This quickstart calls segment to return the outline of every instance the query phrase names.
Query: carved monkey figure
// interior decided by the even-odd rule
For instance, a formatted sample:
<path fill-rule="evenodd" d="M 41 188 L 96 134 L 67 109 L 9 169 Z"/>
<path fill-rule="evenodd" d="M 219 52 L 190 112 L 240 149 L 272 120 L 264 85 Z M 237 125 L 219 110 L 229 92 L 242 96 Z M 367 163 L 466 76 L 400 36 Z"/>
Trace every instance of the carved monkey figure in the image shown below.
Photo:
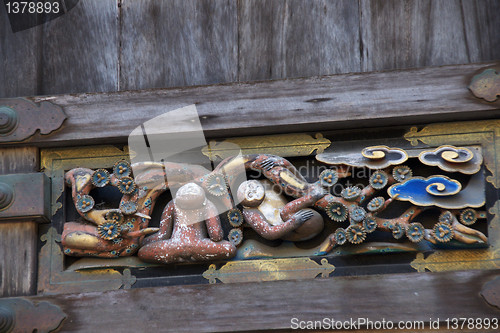
<path fill-rule="evenodd" d="M 232 258 L 236 253 L 236 247 L 231 243 L 223 239 L 223 232 L 216 207 L 211 201 L 206 198 L 203 188 L 194 183 L 188 183 L 179 188 L 173 200 L 163 210 L 160 223 L 160 229 L 157 233 L 145 238 L 138 253 L 139 258 L 145 261 L 165 263 L 188 262 L 224 259 Z"/>
<path fill-rule="evenodd" d="M 308 208 L 314 204 L 315 200 L 303 199 L 297 199 L 288 203 L 284 197 L 280 192 L 275 190 L 271 183 L 267 180 L 251 180 L 243 182 L 239 187 L 237 195 L 239 200 L 243 206 L 243 215 L 248 225 L 264 238 L 272 240 L 280 238 L 285 240 L 294 241 L 301 241 L 311 239 L 322 231 L 324 227 L 323 219 L 319 213 L 312 209 Z"/>
<path fill-rule="evenodd" d="M 149 213 L 153 209 L 156 198 L 165 190 L 165 185 L 161 183 L 144 190 L 139 199 L 139 191 L 124 195 L 121 200 L 121 204 L 133 203 L 138 210 L 130 214 L 122 214 L 119 209 L 95 209 L 93 203 L 86 209 L 83 205 L 89 204 L 84 200 L 90 200 L 89 192 L 96 187 L 91 181 L 94 174 L 93 170 L 85 168 L 76 168 L 66 173 L 65 178 L 66 184 L 72 188 L 72 198 L 83 221 L 71 222 L 66 222 L 61 236 L 64 253 L 71 256 L 89 256 L 111 258 L 122 256 L 131 256 L 137 251 L 140 240 L 144 235 L 154 232 L 155 228 L 148 228 L 149 218 Z M 120 180 L 113 174 L 108 181 L 116 187 Z M 145 172 L 142 178 L 149 179 L 154 178 L 154 172 Z"/>

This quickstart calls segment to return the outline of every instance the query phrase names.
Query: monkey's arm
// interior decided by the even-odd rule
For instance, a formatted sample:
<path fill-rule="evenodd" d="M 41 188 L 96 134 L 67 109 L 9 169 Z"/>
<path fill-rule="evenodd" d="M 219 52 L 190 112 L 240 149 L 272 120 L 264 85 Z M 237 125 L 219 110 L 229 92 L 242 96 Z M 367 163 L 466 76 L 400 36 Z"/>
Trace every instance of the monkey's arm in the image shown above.
<path fill-rule="evenodd" d="M 264 215 L 257 209 L 247 208 L 243 210 L 243 214 L 247 223 L 260 235 L 264 238 L 271 240 L 279 239 L 294 230 L 301 226 L 302 224 L 313 216 L 313 213 L 310 211 L 300 211 L 296 213 L 283 223 L 278 225 L 274 226 L 268 223 Z"/>
<path fill-rule="evenodd" d="M 208 234 L 211 240 L 215 242 L 218 242 L 222 240 L 224 235 L 216 207 L 210 202 L 207 202 L 206 209 L 207 217 L 205 221 L 207 228 Z"/>
<path fill-rule="evenodd" d="M 172 233 L 175 215 L 175 207 L 174 202 L 172 199 L 164 209 L 162 213 L 160 223 L 160 227 L 158 232 L 148 237 L 143 240 L 142 245 L 144 245 L 162 240 L 169 239 Z"/>
<path fill-rule="evenodd" d="M 312 189 L 311 193 L 299 198 L 287 203 L 281 210 L 280 215 L 283 221 L 287 221 L 287 220 L 292 218 L 294 214 L 305 208 L 313 207 L 315 203 L 326 195 L 326 192 L 319 187 L 317 187 Z"/>

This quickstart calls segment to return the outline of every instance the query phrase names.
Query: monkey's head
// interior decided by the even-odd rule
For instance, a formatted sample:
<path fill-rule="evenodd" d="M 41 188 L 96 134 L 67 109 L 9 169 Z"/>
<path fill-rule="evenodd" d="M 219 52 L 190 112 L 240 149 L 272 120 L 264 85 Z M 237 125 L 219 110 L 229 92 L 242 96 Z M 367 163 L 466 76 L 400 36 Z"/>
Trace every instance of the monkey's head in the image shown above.
<path fill-rule="evenodd" d="M 259 181 L 255 180 L 249 180 L 242 183 L 239 187 L 237 192 L 237 196 L 242 205 L 246 207 L 255 207 L 261 204 L 265 197 L 265 189 L 263 185 Z"/>
<path fill-rule="evenodd" d="M 205 193 L 203 189 L 198 185 L 194 183 L 187 183 L 180 188 L 177 192 L 175 198 L 175 203 L 178 208 L 185 209 L 196 209 L 202 207 L 206 199 Z"/>

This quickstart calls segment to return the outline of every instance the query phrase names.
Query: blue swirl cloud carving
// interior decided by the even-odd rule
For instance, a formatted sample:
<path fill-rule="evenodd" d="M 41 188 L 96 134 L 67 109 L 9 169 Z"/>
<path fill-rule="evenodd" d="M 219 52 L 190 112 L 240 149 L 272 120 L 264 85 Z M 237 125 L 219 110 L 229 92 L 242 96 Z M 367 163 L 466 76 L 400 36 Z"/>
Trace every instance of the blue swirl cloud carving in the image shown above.
<path fill-rule="evenodd" d="M 463 206 L 468 204 L 462 200 L 465 199 L 463 195 L 457 196 L 462 188 L 461 184 L 457 181 L 441 175 L 437 175 L 428 178 L 416 177 L 411 178 L 402 183 L 399 183 L 391 186 L 388 190 L 388 194 L 392 197 L 397 196 L 397 200 L 405 201 L 409 201 L 416 205 L 425 206 L 435 205 L 439 207 L 448 208 L 455 208 L 456 205 Z M 471 198 L 468 194 L 467 197 Z"/>

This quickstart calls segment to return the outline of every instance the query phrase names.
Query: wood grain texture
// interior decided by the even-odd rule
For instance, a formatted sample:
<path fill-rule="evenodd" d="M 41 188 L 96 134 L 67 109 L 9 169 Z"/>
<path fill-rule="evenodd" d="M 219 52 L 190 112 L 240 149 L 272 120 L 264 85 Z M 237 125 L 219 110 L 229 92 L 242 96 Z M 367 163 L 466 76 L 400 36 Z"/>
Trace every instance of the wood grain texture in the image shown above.
<path fill-rule="evenodd" d="M 215 1 L 179 0 L 168 1 L 124 0 L 121 6 L 121 19 L 120 90 L 197 85 L 237 81 L 237 42 L 238 38 L 236 1 L 226 0 Z"/>
<path fill-rule="evenodd" d="M 38 149 L 33 147 L 22 147 L 18 148 L 4 148 L 0 149 L 0 175 L 4 174 L 17 173 L 28 173 L 38 171 L 39 162 L 39 158 Z"/>
<path fill-rule="evenodd" d="M 465 27 L 466 40 L 469 52 L 469 61 L 474 62 L 500 59 L 500 1 L 494 0 L 461 0 Z"/>
<path fill-rule="evenodd" d="M 0 297 L 30 295 L 36 293 L 37 250 L 38 231 L 36 222 L 0 222 Z M 21 173 L 26 173 L 38 171 L 39 165 L 38 149 L 31 147 L 23 148 L 4 148 L 0 149 L 0 174 Z"/>
<path fill-rule="evenodd" d="M 88 0 L 80 2 L 68 13 L 46 24 L 13 34 L 6 19 L 0 22 L 0 97 L 86 92 L 105 92 L 287 78 L 355 72 L 410 68 L 490 61 L 500 58 L 500 14 L 500 3 L 496 0 L 356 0 L 273 0 L 161 1 L 133 0 Z M 5 7 L 1 6 L 0 17 L 6 18 Z"/>
<path fill-rule="evenodd" d="M 289 329 L 292 317 L 301 320 L 321 320 L 328 317 L 341 321 L 360 318 L 372 320 L 401 321 L 416 320 L 428 322 L 429 318 L 440 319 L 459 317 L 476 318 L 497 318 L 500 310 L 488 305 L 480 295 L 483 284 L 498 276 L 498 271 L 468 271 L 466 272 L 422 273 L 333 278 L 295 281 L 162 287 L 112 291 L 108 292 L 37 297 L 29 298 L 37 301 L 46 300 L 58 305 L 68 316 L 63 326 L 63 332 L 81 332 L 98 331 L 105 327 L 108 332 L 143 331 L 146 326 L 148 331 L 177 332 L 226 332 Z"/>
<path fill-rule="evenodd" d="M 37 251 L 37 223 L 33 222 L 0 222 L 0 297 L 18 296 L 35 294 L 36 289 Z"/>
<path fill-rule="evenodd" d="M 0 98 L 7 97 L 28 96 L 41 94 L 41 79 L 42 75 L 41 70 L 42 57 L 39 45 L 42 34 L 42 27 L 40 26 L 31 29 L 13 33 L 8 18 L 5 6 L 2 4 L 0 7 Z"/>
<path fill-rule="evenodd" d="M 477 4 L 467 1 L 463 2 L 459 0 L 421 0 L 411 1 L 385 0 L 360 0 L 361 19 L 360 23 L 362 40 L 362 71 L 367 71 L 458 64 L 496 59 L 487 50 L 499 37 L 490 35 L 490 30 L 499 31 L 500 27 L 497 20 L 487 21 L 490 15 L 497 15 L 489 12 L 488 7 L 496 6 L 482 1 Z M 468 9 L 475 6 L 475 11 Z"/>
<path fill-rule="evenodd" d="M 239 38 L 238 43 L 238 77 L 240 81 L 262 80 L 269 79 L 279 79 L 285 77 L 284 58 L 284 42 L 283 38 L 285 18 L 287 14 L 285 0 L 268 1 L 264 0 L 240 0 L 238 3 L 238 34 Z"/>
<path fill-rule="evenodd" d="M 355 128 L 426 123 L 448 121 L 496 118 L 500 113 L 499 103 L 486 103 L 473 97 L 466 87 L 473 75 L 491 65 L 500 66 L 499 62 L 491 63 L 377 73 L 342 75 L 290 80 L 279 80 L 255 83 L 220 85 L 130 92 L 52 96 L 31 98 L 36 102 L 47 100 L 63 107 L 68 117 L 63 128 L 50 135 L 31 139 L 30 144 L 47 145 L 85 145 L 96 143 L 127 142 L 127 138 L 134 128 L 155 117 L 175 109 L 195 104 L 205 133 L 208 137 L 233 136 L 330 130 L 342 128 Z M 165 133 L 176 133 L 185 130 L 173 120 L 164 126 Z"/>
<path fill-rule="evenodd" d="M 359 28 L 358 3 L 349 0 L 333 1 L 314 1 L 292 0 L 269 1 L 253 0 L 251 1 L 238 1 L 239 39 L 239 80 L 243 81 L 267 79 L 286 78 L 354 72 L 360 71 L 359 44 Z"/>
<path fill-rule="evenodd" d="M 36 42 L 43 47 L 43 69 L 41 94 L 52 94 L 82 92 L 111 91 L 118 91 L 118 52 L 119 48 L 118 29 L 118 13 L 117 0 L 89 0 L 80 2 L 66 14 L 44 25 L 43 37 Z"/>

